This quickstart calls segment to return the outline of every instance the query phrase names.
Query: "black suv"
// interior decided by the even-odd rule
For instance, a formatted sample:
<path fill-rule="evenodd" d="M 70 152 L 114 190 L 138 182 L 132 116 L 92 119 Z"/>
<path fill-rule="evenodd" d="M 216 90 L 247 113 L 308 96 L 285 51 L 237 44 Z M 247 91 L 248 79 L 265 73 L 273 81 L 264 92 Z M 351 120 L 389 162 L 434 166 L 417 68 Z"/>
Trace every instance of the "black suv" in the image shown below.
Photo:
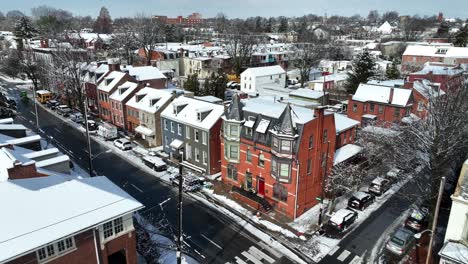
<path fill-rule="evenodd" d="M 374 202 L 375 198 L 372 194 L 365 192 L 359 191 L 354 193 L 352 197 L 348 200 L 348 207 L 360 210 L 362 210 L 366 208 Z"/>

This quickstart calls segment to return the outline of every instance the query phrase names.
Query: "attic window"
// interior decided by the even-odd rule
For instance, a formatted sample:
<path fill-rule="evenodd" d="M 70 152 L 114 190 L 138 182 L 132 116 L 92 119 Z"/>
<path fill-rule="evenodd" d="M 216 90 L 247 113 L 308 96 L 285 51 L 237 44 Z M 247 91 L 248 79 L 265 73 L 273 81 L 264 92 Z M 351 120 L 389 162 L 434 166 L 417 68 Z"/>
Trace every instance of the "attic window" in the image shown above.
<path fill-rule="evenodd" d="M 115 79 L 112 78 L 108 78 L 110 79 L 106 79 L 106 85 L 108 85 Z"/>
<path fill-rule="evenodd" d="M 130 87 L 124 87 L 119 89 L 119 94 L 121 95 L 126 92 L 129 88 Z"/>
<path fill-rule="evenodd" d="M 212 110 L 211 108 L 204 108 L 202 109 L 198 109 L 197 112 L 197 120 L 200 122 L 204 120 L 209 114 Z"/>
<path fill-rule="evenodd" d="M 140 94 L 136 95 L 136 102 L 140 102 L 146 95 L 147 94 Z"/>
<path fill-rule="evenodd" d="M 151 107 L 155 106 L 155 104 L 161 99 L 159 98 L 154 98 L 150 100 L 150 105 Z"/>
<path fill-rule="evenodd" d="M 173 103 L 173 110 L 175 115 L 176 115 L 182 111 L 185 107 L 188 104 L 185 102 L 175 102 L 177 103 Z"/>
<path fill-rule="evenodd" d="M 137 75 L 131 75 L 131 77 L 135 78 L 136 79 L 137 79 Z"/>
<path fill-rule="evenodd" d="M 446 54 L 448 50 L 447 48 L 438 48 L 436 52 L 436 54 Z"/>

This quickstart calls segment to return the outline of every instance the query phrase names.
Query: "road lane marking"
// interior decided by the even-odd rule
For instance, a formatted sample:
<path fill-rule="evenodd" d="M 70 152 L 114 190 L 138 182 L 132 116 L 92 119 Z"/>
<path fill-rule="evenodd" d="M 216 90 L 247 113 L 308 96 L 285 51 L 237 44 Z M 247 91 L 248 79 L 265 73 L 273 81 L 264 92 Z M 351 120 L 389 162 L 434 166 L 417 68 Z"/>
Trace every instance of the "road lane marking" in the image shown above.
<path fill-rule="evenodd" d="M 130 184 L 130 185 L 142 193 L 144 192 L 144 191 L 133 184 Z"/>
<path fill-rule="evenodd" d="M 62 133 L 61 130 L 57 129 L 59 128 L 54 128 L 55 131 L 59 133 Z"/>
<path fill-rule="evenodd" d="M 236 256 L 235 258 L 237 263 L 240 264 L 247 264 L 247 263 L 238 257 Z"/>
<path fill-rule="evenodd" d="M 219 245 L 204 235 L 205 234 L 200 233 L 203 238 L 204 238 L 217 247 L 222 250 L 223 248 Z"/>
<path fill-rule="evenodd" d="M 361 259 L 360 256 L 356 255 L 350 263 L 351 264 L 356 264 L 361 263 Z"/>
<path fill-rule="evenodd" d="M 338 257 L 337 259 L 343 262 L 350 254 L 350 252 L 346 250 L 344 250 Z"/>
<path fill-rule="evenodd" d="M 252 245 L 249 249 L 249 251 L 251 254 L 255 254 L 259 256 L 264 259 L 270 263 L 274 263 L 275 261 L 274 259 L 267 255 L 263 252 L 257 248 L 253 246 Z"/>
<path fill-rule="evenodd" d="M 337 252 L 340 247 L 338 246 L 335 247 L 327 254 L 331 256 L 333 255 Z"/>
<path fill-rule="evenodd" d="M 260 260 L 256 258 L 252 255 L 249 253 L 245 251 L 244 250 L 241 254 L 243 255 L 249 260 L 255 264 L 263 264 Z"/>
<path fill-rule="evenodd" d="M 195 252 L 203 258 L 206 259 L 206 257 L 198 251 L 195 249 L 194 250 Z"/>

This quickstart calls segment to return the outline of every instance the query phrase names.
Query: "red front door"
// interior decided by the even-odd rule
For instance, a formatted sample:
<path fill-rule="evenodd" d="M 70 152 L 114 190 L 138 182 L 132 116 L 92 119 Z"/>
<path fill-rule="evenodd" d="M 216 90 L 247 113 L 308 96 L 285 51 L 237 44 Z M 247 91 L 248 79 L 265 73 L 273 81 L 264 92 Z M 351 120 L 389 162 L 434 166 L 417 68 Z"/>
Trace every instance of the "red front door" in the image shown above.
<path fill-rule="evenodd" d="M 258 177 L 257 190 L 258 195 L 264 196 L 265 194 L 265 182 L 263 178 Z"/>

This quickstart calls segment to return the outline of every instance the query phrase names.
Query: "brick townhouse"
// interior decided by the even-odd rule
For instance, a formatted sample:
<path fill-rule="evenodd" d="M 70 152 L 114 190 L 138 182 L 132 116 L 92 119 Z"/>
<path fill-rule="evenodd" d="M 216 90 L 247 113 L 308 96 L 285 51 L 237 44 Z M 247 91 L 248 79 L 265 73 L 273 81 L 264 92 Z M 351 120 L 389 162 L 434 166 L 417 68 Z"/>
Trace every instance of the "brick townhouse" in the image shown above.
<path fill-rule="evenodd" d="M 101 77 L 101 78 L 98 82 L 97 90 L 99 107 L 99 115 L 101 119 L 108 122 L 112 122 L 112 107 L 111 102 L 109 97 L 118 89 L 118 87 L 128 81 L 137 82 L 134 78 L 127 74 L 117 70 L 113 70 L 106 75 Z"/>
<path fill-rule="evenodd" d="M 87 98 L 88 106 L 93 112 L 98 112 L 98 100 L 97 83 L 100 78 L 105 75 L 109 72 L 109 66 L 106 64 L 102 64 L 102 62 L 91 62 L 82 74 L 83 83 L 86 97 Z"/>
<path fill-rule="evenodd" d="M 374 84 L 365 84 L 361 83 L 353 96 L 349 95 L 348 102 L 347 116 L 350 118 L 360 122 L 362 127 L 371 123 L 378 126 L 389 127 L 395 122 L 400 122 L 405 117 L 410 115 L 412 109 L 413 99 L 411 89 L 395 88 L 393 86 L 389 86 Z"/>
<path fill-rule="evenodd" d="M 58 175 L 44 177 L 13 180 L 0 182 L 0 199 L 12 201 L 0 204 L 2 214 L 10 216 L 4 218 L 0 227 L 0 263 L 14 264 L 33 263 L 60 263 L 79 264 L 83 263 L 94 264 L 122 263 L 137 264 L 136 247 L 136 236 L 133 225 L 132 214 L 143 207 L 142 205 L 105 177 L 81 178 L 82 179 Z"/>
<path fill-rule="evenodd" d="M 334 162 L 334 153 L 336 146 L 336 134 L 334 114 L 326 113 L 323 107 L 314 110 L 281 103 L 263 97 L 240 101 L 238 96 L 234 94 L 232 102 L 227 108 L 223 117 L 222 141 L 221 146 L 223 155 L 222 160 L 222 179 L 225 184 L 231 185 L 234 195 L 252 206 L 272 206 L 274 210 L 283 214 L 292 219 L 298 217 L 317 203 L 316 197 L 320 197 L 325 171 L 330 171 Z M 254 198 L 245 195 L 245 191 L 254 194 Z"/>
<path fill-rule="evenodd" d="M 123 65 L 120 70 L 127 73 L 136 80 L 136 82 L 145 86 L 149 86 L 158 89 L 167 88 L 167 79 L 165 75 L 157 68 L 152 66 L 142 66 L 136 67 L 129 65 Z"/>
<path fill-rule="evenodd" d="M 449 64 L 461 64 L 468 63 L 468 47 L 455 47 L 446 45 L 436 46 L 414 45 L 409 45 L 403 54 L 402 59 L 402 71 L 406 71 L 413 72 L 422 69 L 425 63 L 430 62 L 435 62 Z"/>
<path fill-rule="evenodd" d="M 429 82 L 431 81 L 424 79 L 422 80 L 416 80 L 411 83 L 407 83 L 407 85 L 410 85 L 413 92 L 413 98 L 414 102 L 412 108 L 412 113 L 420 118 L 424 119 L 428 114 L 427 110 L 430 102 L 432 102 L 438 98 L 445 96 L 446 93 L 440 88 L 442 84 L 438 83 Z"/>
<path fill-rule="evenodd" d="M 142 85 L 131 81 L 127 81 L 119 86 L 117 88 L 110 96 L 109 99 L 111 107 L 111 123 L 117 127 L 123 129 L 127 129 L 126 125 L 127 123 L 127 113 L 126 104 L 133 96 L 136 93 L 142 88 Z"/>
<path fill-rule="evenodd" d="M 407 81 L 410 83 L 414 82 L 418 80 L 426 79 L 433 83 L 440 83 L 440 89 L 444 91 L 448 91 L 448 86 L 458 85 L 464 78 L 463 74 L 464 70 L 460 65 L 456 65 L 441 63 L 427 62 L 420 71 L 414 72 L 408 75 Z"/>

